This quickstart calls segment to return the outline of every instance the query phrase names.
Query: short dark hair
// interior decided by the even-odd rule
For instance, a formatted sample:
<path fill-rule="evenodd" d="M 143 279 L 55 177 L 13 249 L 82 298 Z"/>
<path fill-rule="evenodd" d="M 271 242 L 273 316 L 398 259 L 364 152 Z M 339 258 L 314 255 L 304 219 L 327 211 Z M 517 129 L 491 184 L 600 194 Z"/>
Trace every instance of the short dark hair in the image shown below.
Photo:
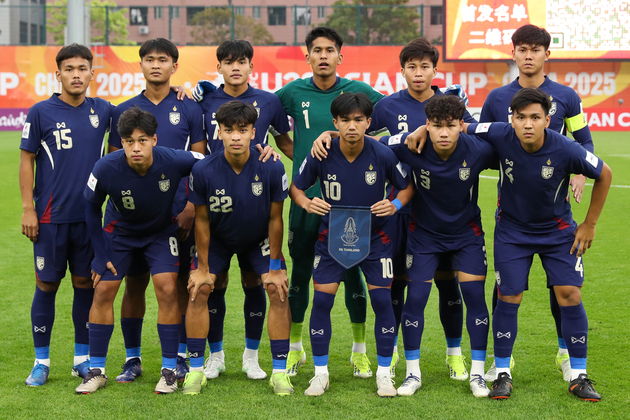
<path fill-rule="evenodd" d="M 343 43 L 343 39 L 339 33 L 335 30 L 331 28 L 322 26 L 312 29 L 307 35 L 305 41 L 307 47 L 307 51 L 310 53 L 314 41 L 318 38 L 322 37 L 330 40 L 334 42 L 338 52 L 341 50 Z"/>
<path fill-rule="evenodd" d="M 92 67 L 93 55 L 89 48 L 83 45 L 75 43 L 71 44 L 63 47 L 58 53 L 56 57 L 56 62 L 59 70 L 61 67 L 61 63 L 65 60 L 77 57 L 87 60 L 90 68 Z"/>
<path fill-rule="evenodd" d="M 521 45 L 538 46 L 544 47 L 545 51 L 549 49 L 551 38 L 550 34 L 544 29 L 530 24 L 519 27 L 513 34 L 511 39 L 514 48 Z"/>
<path fill-rule="evenodd" d="M 117 124 L 118 131 L 121 138 L 129 138 L 135 129 L 142 130 L 147 136 L 152 137 L 156 132 L 158 124 L 156 118 L 149 112 L 142 110 L 137 106 L 128 109 L 122 113 Z"/>
<path fill-rule="evenodd" d="M 510 106 L 513 116 L 526 107 L 532 104 L 539 104 L 542 106 L 545 116 L 547 116 L 551 107 L 551 100 L 548 94 L 537 88 L 523 88 L 517 92 L 511 100 Z"/>
<path fill-rule="evenodd" d="M 424 38 L 416 38 L 405 45 L 400 52 L 399 57 L 401 68 L 404 68 L 406 63 L 417 59 L 420 60 L 427 58 L 431 61 L 434 67 L 436 67 L 439 59 L 439 51 L 434 47 Z"/>
<path fill-rule="evenodd" d="M 332 116 L 336 119 L 345 117 L 357 111 L 369 118 L 371 117 L 373 110 L 373 106 L 371 101 L 368 96 L 362 93 L 343 93 L 333 100 L 330 108 Z"/>
<path fill-rule="evenodd" d="M 247 40 L 226 40 L 217 48 L 216 53 L 217 59 L 220 64 L 223 60 L 234 61 L 246 58 L 251 62 L 254 52 L 252 45 Z"/>
<path fill-rule="evenodd" d="M 428 120 L 434 122 L 449 121 L 454 120 L 458 121 L 462 120 L 466 110 L 465 104 L 461 102 L 457 96 L 451 95 L 435 95 L 430 98 L 425 106 L 425 113 Z"/>
<path fill-rule="evenodd" d="M 139 51 L 139 55 L 141 60 L 147 55 L 153 52 L 159 53 L 163 53 L 171 57 L 173 61 L 173 63 L 177 63 L 179 56 L 179 52 L 175 44 L 169 40 L 164 38 L 156 38 L 145 41 L 141 46 Z"/>
<path fill-rule="evenodd" d="M 215 118 L 218 123 L 224 126 L 229 127 L 243 125 L 255 125 L 258 118 L 258 113 L 253 105 L 249 103 L 242 102 L 238 100 L 232 100 L 220 106 L 217 111 Z"/>

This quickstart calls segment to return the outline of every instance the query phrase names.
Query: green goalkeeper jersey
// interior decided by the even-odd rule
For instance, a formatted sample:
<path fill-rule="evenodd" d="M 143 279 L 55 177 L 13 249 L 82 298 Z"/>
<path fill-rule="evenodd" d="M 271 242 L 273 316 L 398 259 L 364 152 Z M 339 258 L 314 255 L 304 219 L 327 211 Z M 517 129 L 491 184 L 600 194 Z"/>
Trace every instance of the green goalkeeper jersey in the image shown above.
<path fill-rule="evenodd" d="M 291 82 L 276 92 L 287 114 L 294 118 L 294 134 L 293 167 L 292 176 L 296 175 L 302 162 L 310 152 L 314 140 L 326 130 L 335 130 L 330 109 L 333 100 L 343 92 L 362 93 L 366 94 L 374 104 L 384 96 L 364 82 L 342 78 L 338 77 L 334 86 L 324 91 L 315 86 L 311 78 L 298 79 Z M 312 187 L 306 191 L 307 197 L 321 196 L 318 182 Z"/>

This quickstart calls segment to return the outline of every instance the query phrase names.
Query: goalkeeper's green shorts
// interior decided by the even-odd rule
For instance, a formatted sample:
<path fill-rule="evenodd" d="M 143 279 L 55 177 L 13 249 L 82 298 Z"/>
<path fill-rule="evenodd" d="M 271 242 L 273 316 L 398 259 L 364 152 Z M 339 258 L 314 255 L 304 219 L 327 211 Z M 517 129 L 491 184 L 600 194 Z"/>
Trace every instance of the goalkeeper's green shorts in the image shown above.
<path fill-rule="evenodd" d="M 313 260 L 315 244 L 318 238 L 318 234 L 321 222 L 321 216 L 309 213 L 304 210 L 291 201 L 290 207 L 289 220 L 288 247 L 292 259 L 308 259 Z"/>

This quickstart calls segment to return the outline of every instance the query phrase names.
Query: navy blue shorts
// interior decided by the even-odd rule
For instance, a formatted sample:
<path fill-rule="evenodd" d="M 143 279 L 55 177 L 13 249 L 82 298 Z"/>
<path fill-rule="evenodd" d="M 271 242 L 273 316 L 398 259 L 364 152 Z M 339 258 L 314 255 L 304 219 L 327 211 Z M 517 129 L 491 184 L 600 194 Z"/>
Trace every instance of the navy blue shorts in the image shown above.
<path fill-rule="evenodd" d="M 85 222 L 62 224 L 40 223 L 37 241 L 33 243 L 36 279 L 46 282 L 55 282 L 64 279 L 68 265 L 72 274 L 76 276 L 91 278 L 91 263 L 94 257 L 94 251 L 87 230 L 87 226 Z"/>
<path fill-rule="evenodd" d="M 395 214 L 389 217 L 384 226 L 383 229 L 389 236 L 393 245 L 393 254 L 392 258 L 394 274 L 395 277 L 401 277 L 406 276 L 406 264 L 407 244 L 408 226 L 411 220 L 411 215 L 403 212 L 396 212 Z"/>
<path fill-rule="evenodd" d="M 581 287 L 584 279 L 584 270 L 582 257 L 569 254 L 573 241 L 558 245 L 540 245 L 536 244 L 520 245 L 502 242 L 495 237 L 494 250 L 495 277 L 499 293 L 506 296 L 517 295 L 528 289 L 528 278 L 534 255 L 538 253 L 547 276 L 548 286 L 562 286 L 567 285 Z"/>
<path fill-rule="evenodd" d="M 487 262 L 486 251 L 483 234 L 475 237 L 470 240 L 454 242 L 437 241 L 417 234 L 411 234 L 408 238 L 408 243 L 406 261 L 407 273 L 409 280 L 426 281 L 433 279 L 435 271 L 459 271 L 473 275 L 487 275 Z"/>
<path fill-rule="evenodd" d="M 214 239 L 211 235 L 208 251 L 208 258 L 209 272 L 217 275 L 228 271 L 229 270 L 232 257 L 236 254 L 239 262 L 239 268 L 243 271 L 251 271 L 256 272 L 259 277 L 269 272 L 270 254 L 269 242 L 268 238 L 244 251 L 236 253 L 227 248 L 221 241 Z M 195 255 L 191 268 L 195 270 L 198 266 L 198 259 Z M 282 260 L 282 269 L 286 270 L 286 264 Z"/>
<path fill-rule="evenodd" d="M 186 277 L 190 271 L 193 257 L 196 255 L 196 250 L 194 232 L 194 223 L 189 236 L 184 242 L 178 242 L 180 264 L 179 269 L 179 277 Z M 131 264 L 127 273 L 128 276 L 138 276 L 150 271 L 150 269 L 148 264 L 142 253 L 134 253 L 134 254 Z"/>

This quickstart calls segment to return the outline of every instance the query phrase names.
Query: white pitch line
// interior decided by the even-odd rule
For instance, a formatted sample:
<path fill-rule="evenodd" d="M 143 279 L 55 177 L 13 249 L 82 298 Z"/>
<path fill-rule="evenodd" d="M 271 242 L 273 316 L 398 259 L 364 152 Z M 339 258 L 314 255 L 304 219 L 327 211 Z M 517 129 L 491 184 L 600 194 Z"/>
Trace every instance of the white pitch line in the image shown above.
<path fill-rule="evenodd" d="M 622 188 L 629 189 L 630 187 L 630 186 L 626 185 L 611 185 L 611 188 Z M 486 176 L 480 175 L 480 178 L 496 180 L 500 179 L 499 178 L 494 176 Z M 591 188 L 593 184 L 589 183 L 584 184 L 587 186 L 591 186 Z"/>

